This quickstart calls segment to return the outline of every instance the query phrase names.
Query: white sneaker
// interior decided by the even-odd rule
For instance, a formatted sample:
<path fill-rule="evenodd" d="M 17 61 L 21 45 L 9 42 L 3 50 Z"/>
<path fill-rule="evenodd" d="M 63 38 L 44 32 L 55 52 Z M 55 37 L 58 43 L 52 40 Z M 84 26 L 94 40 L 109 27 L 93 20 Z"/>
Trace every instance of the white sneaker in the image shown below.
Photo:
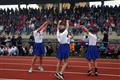
<path fill-rule="evenodd" d="M 59 73 L 55 73 L 54 75 L 57 79 L 61 80 L 60 76 L 59 78 Z"/>
<path fill-rule="evenodd" d="M 38 68 L 42 73 L 44 70 L 45 69 L 41 66 L 39 66 Z"/>
<path fill-rule="evenodd" d="M 32 69 L 33 70 L 31 67 L 28 72 L 31 73 L 32 73 Z"/>

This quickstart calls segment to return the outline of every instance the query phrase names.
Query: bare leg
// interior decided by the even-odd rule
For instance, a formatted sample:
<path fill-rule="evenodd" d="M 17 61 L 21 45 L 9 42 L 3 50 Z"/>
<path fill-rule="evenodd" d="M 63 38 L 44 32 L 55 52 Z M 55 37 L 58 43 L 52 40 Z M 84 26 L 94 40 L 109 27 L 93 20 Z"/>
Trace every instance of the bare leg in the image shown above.
<path fill-rule="evenodd" d="M 95 76 L 99 75 L 98 74 L 97 64 L 96 60 L 93 60 L 94 72 Z"/>
<path fill-rule="evenodd" d="M 92 73 L 92 64 L 91 60 L 88 60 L 88 75 L 89 77 Z"/>
<path fill-rule="evenodd" d="M 37 68 L 41 71 L 44 71 L 43 64 L 43 56 L 39 56 L 39 67 Z"/>
<path fill-rule="evenodd" d="M 62 60 L 58 60 L 56 71 L 58 74 L 60 71 L 60 67 L 62 63 Z"/>
<path fill-rule="evenodd" d="M 40 56 L 39 59 L 39 66 L 43 66 L 43 56 Z"/>
<path fill-rule="evenodd" d="M 66 68 L 68 63 L 67 62 L 67 58 L 66 60 L 65 58 L 64 63 L 61 70 L 60 72 L 60 67 L 62 63 L 62 60 L 58 60 L 58 62 L 56 72 L 55 76 L 59 79 L 62 80 L 64 80 L 64 78 L 63 74 Z"/>
<path fill-rule="evenodd" d="M 56 69 L 55 77 L 59 79 L 61 79 L 60 70 L 60 68 L 62 64 L 62 60 L 58 60 L 57 66 Z"/>
<path fill-rule="evenodd" d="M 96 60 L 93 60 L 93 64 L 94 68 L 97 68 L 97 64 Z"/>
<path fill-rule="evenodd" d="M 91 60 L 88 60 L 88 70 L 92 70 L 92 64 Z"/>
<path fill-rule="evenodd" d="M 68 59 L 64 59 L 64 63 L 62 67 L 61 72 L 63 74 L 68 64 Z"/>
<path fill-rule="evenodd" d="M 33 68 L 35 61 L 36 63 L 37 56 L 35 54 L 32 60 L 31 67 L 32 68 Z"/>
<path fill-rule="evenodd" d="M 32 60 L 31 66 L 28 72 L 31 73 L 33 69 L 34 64 L 37 58 L 37 56 L 35 54 Z"/>

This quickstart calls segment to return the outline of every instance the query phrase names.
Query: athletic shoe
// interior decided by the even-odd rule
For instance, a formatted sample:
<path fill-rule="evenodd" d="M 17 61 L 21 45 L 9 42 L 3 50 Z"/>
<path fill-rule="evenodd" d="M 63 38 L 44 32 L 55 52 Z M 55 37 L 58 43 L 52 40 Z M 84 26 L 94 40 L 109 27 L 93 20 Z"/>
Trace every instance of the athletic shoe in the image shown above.
<path fill-rule="evenodd" d="M 59 73 L 55 73 L 54 75 L 56 78 L 60 80 L 62 78 L 59 77 Z"/>
<path fill-rule="evenodd" d="M 64 75 L 60 73 L 58 73 L 59 78 L 62 80 L 64 80 Z"/>
<path fill-rule="evenodd" d="M 38 68 L 42 73 L 44 70 L 45 69 L 41 66 L 39 66 Z"/>
<path fill-rule="evenodd" d="M 94 73 L 95 76 L 98 76 L 98 73 L 97 68 L 95 68 Z"/>
<path fill-rule="evenodd" d="M 88 76 L 91 76 L 92 74 L 92 70 L 88 70 Z"/>
<path fill-rule="evenodd" d="M 98 76 L 98 72 L 94 72 L 95 76 Z"/>
<path fill-rule="evenodd" d="M 32 73 L 32 69 L 33 70 L 31 67 L 28 72 L 31 73 Z"/>

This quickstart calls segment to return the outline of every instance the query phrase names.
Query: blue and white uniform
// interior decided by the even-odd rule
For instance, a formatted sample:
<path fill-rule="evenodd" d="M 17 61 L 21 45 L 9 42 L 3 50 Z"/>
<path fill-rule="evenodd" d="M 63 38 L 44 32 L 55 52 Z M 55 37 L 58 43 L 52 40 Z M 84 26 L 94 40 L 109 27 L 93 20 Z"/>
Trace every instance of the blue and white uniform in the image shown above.
<path fill-rule="evenodd" d="M 67 38 L 68 32 L 67 28 L 63 33 L 60 33 L 58 29 L 57 33 L 57 37 L 58 41 L 60 44 L 57 51 L 57 57 L 59 60 L 66 59 L 69 57 L 70 51 L 69 45 L 70 41 L 68 37 Z"/>
<path fill-rule="evenodd" d="M 89 33 L 88 36 L 89 42 L 88 40 L 88 45 L 89 45 L 86 53 L 85 56 L 88 60 L 92 60 L 91 59 L 95 60 L 100 57 L 99 51 L 96 45 L 97 43 L 97 36 L 95 34 Z"/>
<path fill-rule="evenodd" d="M 43 32 L 38 31 L 40 32 L 38 32 L 36 29 L 34 32 L 33 30 L 34 40 L 35 38 L 35 43 L 33 49 L 33 54 L 37 56 L 43 56 L 45 52 L 44 46 L 42 42 L 43 42 Z"/>

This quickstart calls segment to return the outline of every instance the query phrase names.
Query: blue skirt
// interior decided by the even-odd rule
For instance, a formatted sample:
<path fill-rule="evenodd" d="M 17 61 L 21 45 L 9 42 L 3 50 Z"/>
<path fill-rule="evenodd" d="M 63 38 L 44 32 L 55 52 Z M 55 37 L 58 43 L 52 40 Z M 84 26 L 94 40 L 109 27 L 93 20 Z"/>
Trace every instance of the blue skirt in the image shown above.
<path fill-rule="evenodd" d="M 88 46 L 87 51 L 85 54 L 86 59 L 91 60 L 91 59 L 96 60 L 98 58 L 100 58 L 100 54 L 98 49 L 97 46 Z"/>
<path fill-rule="evenodd" d="M 39 56 L 43 56 L 45 52 L 45 49 L 43 43 L 35 43 L 33 47 L 33 55 Z"/>
<path fill-rule="evenodd" d="M 60 60 L 67 59 L 69 57 L 70 51 L 69 44 L 60 44 L 57 50 L 57 58 Z"/>

